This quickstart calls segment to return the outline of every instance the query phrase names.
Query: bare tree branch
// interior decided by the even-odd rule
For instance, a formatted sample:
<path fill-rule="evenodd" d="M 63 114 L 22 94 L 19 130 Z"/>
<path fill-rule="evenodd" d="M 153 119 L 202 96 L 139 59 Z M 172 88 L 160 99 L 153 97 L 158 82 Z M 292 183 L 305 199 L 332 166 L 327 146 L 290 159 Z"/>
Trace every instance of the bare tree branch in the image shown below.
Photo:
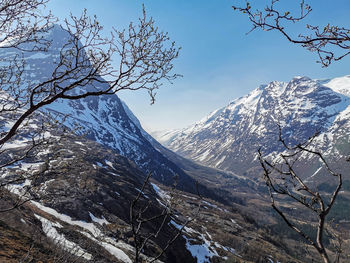
<path fill-rule="evenodd" d="M 166 202 L 161 212 L 154 214 L 150 217 L 145 216 L 148 209 L 150 209 L 152 204 L 150 201 L 143 205 L 142 204 L 141 199 L 152 175 L 150 172 L 145 179 L 141 189 L 135 199 L 131 202 L 129 219 L 132 229 L 135 251 L 135 263 L 142 262 L 141 253 L 147 245 L 148 245 L 155 239 L 156 239 L 164 228 L 165 224 L 169 222 L 175 214 L 176 198 L 174 196 L 177 182 L 175 182 L 170 192 L 169 191 L 170 198 Z M 169 248 L 180 236 L 187 225 L 196 218 L 199 213 L 202 199 L 198 191 L 198 185 L 197 190 L 199 198 L 199 204 L 194 216 L 186 218 L 185 222 L 181 223 L 181 226 L 176 228 L 175 233 L 167 239 L 165 245 L 160 248 L 160 252 L 152 258 L 148 258 L 146 262 L 152 263 L 160 259 Z M 150 223 L 157 226 L 153 232 L 147 233 L 144 232 L 144 225 Z M 137 204 L 141 206 L 139 209 L 136 209 Z"/>
<path fill-rule="evenodd" d="M 148 91 L 153 104 L 155 97 L 155 90 L 161 86 L 164 81 L 171 82 L 180 75 L 172 73 L 173 68 L 173 60 L 178 57 L 179 50 L 169 38 L 167 33 L 162 32 L 156 27 L 152 18 L 147 17 L 145 10 L 137 23 L 131 23 L 126 30 L 113 29 L 109 37 L 102 37 L 102 27 L 96 17 L 90 17 L 85 9 L 79 17 L 71 15 L 61 26 L 54 25 L 58 20 L 50 13 L 45 14 L 44 8 L 48 0 L 5 0 L 0 3 L 0 73 L 0 165 L 1 173 L 5 175 L 6 169 L 38 155 L 45 145 L 50 141 L 54 143 L 56 137 L 58 138 L 67 132 L 64 122 L 67 116 L 54 116 L 50 114 L 46 107 L 55 102 L 62 100 L 76 100 L 90 96 L 110 95 L 123 90 L 135 90 L 144 89 Z M 49 74 L 42 77 L 33 79 L 28 71 L 28 60 L 34 54 L 41 54 L 57 57 L 48 68 Z M 32 176 L 29 174 L 21 176 L 2 176 L 0 180 L 0 188 L 10 186 Z M 64 34 L 63 38 L 52 42 L 52 33 L 57 30 Z"/>
<path fill-rule="evenodd" d="M 260 148 L 258 154 L 259 160 L 264 172 L 264 178 L 268 189 L 272 207 L 292 230 L 296 232 L 308 243 L 315 248 L 322 258 L 323 262 L 327 263 L 331 262 L 327 251 L 324 245 L 324 237 L 326 218 L 333 206 L 342 186 L 342 175 L 334 172 L 330 167 L 321 152 L 314 150 L 310 148 L 311 143 L 317 135 L 312 136 L 308 141 L 294 146 L 287 145 L 283 139 L 281 133 L 281 127 L 279 127 L 280 131 L 279 140 L 286 150 L 280 154 L 280 162 L 275 163 L 268 160 L 263 155 Z M 301 161 L 300 156 L 306 153 L 310 157 L 315 157 L 319 159 L 323 165 L 323 168 L 333 177 L 337 177 L 338 181 L 335 189 L 331 195 L 327 203 L 326 198 L 321 196 L 321 194 L 305 181 L 305 176 L 299 174 L 293 167 L 297 164 L 296 160 Z M 278 203 L 287 201 L 286 197 L 290 198 L 295 202 L 301 204 L 303 208 L 310 210 L 318 218 L 316 238 L 313 238 L 308 235 L 293 222 L 293 217 L 282 211 L 279 207 Z M 277 202 L 275 197 L 284 198 Z"/>
<path fill-rule="evenodd" d="M 265 8 L 253 10 L 250 2 L 246 1 L 245 5 L 236 5 L 232 6 L 234 10 L 236 10 L 247 16 L 252 25 L 250 32 L 260 28 L 265 31 L 278 31 L 289 41 L 293 43 L 298 44 L 310 51 L 317 53 L 319 60 L 323 67 L 327 67 L 334 61 L 340 60 L 350 54 L 350 29 L 345 27 L 328 24 L 323 26 L 319 25 L 315 25 L 305 24 L 306 32 L 305 34 L 301 33 L 297 36 L 293 36 L 287 29 L 290 24 L 301 23 L 312 11 L 312 7 L 303 0 L 299 0 L 299 13 L 293 14 L 287 10 L 281 10 L 278 6 L 278 4 L 283 1 L 277 0 L 270 0 L 270 3 Z"/>

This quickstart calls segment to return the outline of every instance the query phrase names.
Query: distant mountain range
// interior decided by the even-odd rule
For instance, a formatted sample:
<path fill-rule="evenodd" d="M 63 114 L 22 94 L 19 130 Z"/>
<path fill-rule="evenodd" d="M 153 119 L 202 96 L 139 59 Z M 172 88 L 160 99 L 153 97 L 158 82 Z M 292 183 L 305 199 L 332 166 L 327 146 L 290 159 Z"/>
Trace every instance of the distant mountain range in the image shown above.
<path fill-rule="evenodd" d="M 350 122 L 350 75 L 338 78 L 327 80 L 313 80 L 307 77 L 295 77 L 289 83 L 275 81 L 266 85 L 262 85 L 245 96 L 233 101 L 228 105 L 213 112 L 201 120 L 188 127 L 181 130 L 170 131 L 162 134 L 156 133 L 157 139 L 166 147 L 185 157 L 207 166 L 242 174 L 246 173 L 250 168 L 257 165 L 257 151 L 261 146 L 265 155 L 280 153 L 284 148 L 278 141 L 279 130 L 278 125 L 282 128 L 282 136 L 288 144 L 293 145 L 303 142 L 316 133 L 321 132 L 316 139 L 318 149 L 330 156 L 335 155 L 339 158 L 350 155 L 350 138 L 349 134 Z"/>

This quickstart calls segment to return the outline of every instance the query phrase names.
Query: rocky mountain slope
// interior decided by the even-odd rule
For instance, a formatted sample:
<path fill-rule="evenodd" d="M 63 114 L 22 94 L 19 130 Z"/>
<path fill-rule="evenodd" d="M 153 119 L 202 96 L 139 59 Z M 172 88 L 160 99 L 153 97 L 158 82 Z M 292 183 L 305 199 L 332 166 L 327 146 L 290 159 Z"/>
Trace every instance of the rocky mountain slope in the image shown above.
<path fill-rule="evenodd" d="M 102 145 L 88 139 L 71 134 L 61 137 L 61 140 L 47 147 L 45 151 L 38 149 L 38 153 L 2 170 L 2 178 L 18 177 L 16 181 L 1 189 L 4 198 L 0 199 L 0 211 L 10 208 L 20 198 L 27 201 L 17 209 L 12 209 L 7 212 L 0 212 L 0 229 L 2 234 L 0 238 L 0 262 L 32 262 L 29 260 L 41 260 L 47 262 L 133 262 L 135 252 L 129 215 L 132 201 L 141 193 L 141 197 L 137 209 L 147 204 L 149 208 L 143 216 L 152 217 L 164 211 L 164 205 L 168 204 L 171 194 L 175 205 L 173 214 L 167 217 L 162 230 L 157 237 L 152 239 L 143 251 L 143 259 L 155 256 L 179 230 L 188 219 L 192 218 L 176 241 L 157 262 L 222 262 L 228 260 L 235 262 L 265 262 L 269 260 L 287 261 L 297 257 L 284 241 L 278 244 L 278 235 L 262 226 L 243 213 L 243 207 L 235 205 L 229 207 L 205 198 L 159 185 L 153 181 L 141 192 L 145 174 L 134 163 Z M 142 225 L 142 233 L 147 234 L 156 232 L 162 221 Z"/>
<path fill-rule="evenodd" d="M 321 132 L 317 139 L 319 150 L 340 153 L 344 156 L 350 154 L 348 128 L 350 124 L 349 118 L 350 104 L 350 75 L 345 77 L 328 80 L 315 80 L 305 77 L 296 77 L 288 83 L 274 82 L 261 86 L 245 96 L 235 100 L 225 107 L 215 111 L 200 121 L 182 130 L 168 132 L 157 138 L 162 144 L 179 154 L 202 164 L 225 170 L 243 174 L 256 163 L 257 151 L 261 146 L 265 154 L 277 153 L 283 150 L 283 146 L 278 141 L 278 124 L 282 130 L 282 136 L 287 143 L 293 145 L 304 141 L 317 132 Z"/>
<path fill-rule="evenodd" d="M 95 141 L 111 149 L 134 162 L 146 173 L 152 172 L 153 178 L 166 185 L 173 185 L 177 179 L 177 188 L 195 193 L 196 191 L 196 181 L 154 147 L 151 142 L 152 138 L 139 126 L 137 118 L 129 119 L 131 115 L 126 113 L 125 108 L 116 94 L 93 97 L 88 97 L 78 100 L 59 100 L 44 109 L 57 119 L 65 119 L 64 125 L 73 130 L 78 134 Z M 39 83 L 44 81 L 52 76 L 62 47 L 69 38 L 69 33 L 56 24 L 44 37 L 53 41 L 48 51 L 38 52 L 22 52 L 21 50 L 9 49 L 0 49 L 0 58 L 8 60 L 17 56 L 22 56 L 25 63 L 22 80 L 24 88 L 27 83 Z M 94 86 L 109 85 L 96 81 L 96 83 L 89 83 L 84 86 L 84 90 L 95 90 Z M 207 189 L 207 187 L 200 185 L 201 193 L 211 197 L 216 198 L 215 193 Z M 81 90 L 77 89 L 71 92 L 78 94 Z"/>

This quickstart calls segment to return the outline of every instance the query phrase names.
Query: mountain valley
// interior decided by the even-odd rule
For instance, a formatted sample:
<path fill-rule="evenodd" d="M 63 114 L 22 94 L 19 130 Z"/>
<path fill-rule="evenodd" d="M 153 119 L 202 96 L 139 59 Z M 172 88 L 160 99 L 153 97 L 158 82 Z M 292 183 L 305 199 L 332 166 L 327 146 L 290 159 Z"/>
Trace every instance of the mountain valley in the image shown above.
<path fill-rule="evenodd" d="M 0 206 L 0 262 L 134 262 L 137 254 L 146 262 L 170 262 L 262 262 L 312 262 L 317 254 L 287 227 L 272 209 L 257 152 L 260 147 L 267 159 L 274 160 L 285 150 L 278 140 L 279 132 L 289 146 L 306 141 L 316 133 L 312 146 L 323 152 L 330 164 L 338 172 L 344 173 L 344 184 L 332 217 L 340 226 L 337 231 L 344 234 L 344 251 L 349 251 L 349 233 L 350 222 L 343 210 L 349 211 L 350 191 L 349 164 L 345 161 L 350 155 L 349 117 L 350 111 L 350 76 L 328 80 L 313 80 L 307 77 L 296 77 L 288 83 L 273 81 L 254 90 L 246 96 L 233 101 L 227 106 L 217 110 L 188 128 L 159 135 L 155 139 L 142 128 L 140 122 L 124 102 L 116 94 L 85 97 L 78 100 L 58 100 L 32 115 L 14 138 L 1 146 L 2 154 L 0 159 L 2 184 Z M 47 52 L 23 52 L 23 59 L 28 64 L 22 80 L 27 83 L 43 82 L 50 77 L 61 47 L 69 37 L 61 27 L 55 25 L 50 33 L 54 43 Z M 303 155 L 297 168 L 304 172 L 303 178 L 320 188 L 322 195 L 333 191 L 333 181 L 326 179 L 319 160 Z M 5 132 L 22 112 L 17 110 L 12 113 L 0 112 L 1 133 Z M 19 50 L 1 49 L 0 58 L 17 57 Z M 3 105 L 11 104 L 11 96 L 2 91 L 0 100 Z M 297 222 L 305 226 L 313 225 L 314 221 L 306 215 Z M 83 87 L 87 90 L 94 90 L 95 86 L 106 85 L 97 81 Z M 295 208 L 292 203 L 285 202 L 282 208 L 293 213 Z M 72 90 L 70 94 L 80 94 L 78 90 Z"/>

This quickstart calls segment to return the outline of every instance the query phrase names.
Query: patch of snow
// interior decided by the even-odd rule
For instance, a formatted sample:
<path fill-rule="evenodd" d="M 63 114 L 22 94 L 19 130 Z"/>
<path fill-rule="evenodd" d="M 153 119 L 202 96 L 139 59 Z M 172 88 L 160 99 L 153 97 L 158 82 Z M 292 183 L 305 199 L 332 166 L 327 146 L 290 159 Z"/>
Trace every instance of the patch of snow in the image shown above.
<path fill-rule="evenodd" d="M 117 247 L 118 245 L 119 244 L 119 246 L 125 248 L 126 246 L 125 247 L 126 244 L 118 243 L 120 242 L 116 243 L 113 239 L 105 239 L 108 241 L 104 241 L 95 238 L 89 234 L 85 232 L 80 232 L 84 235 L 87 236 L 87 237 L 103 247 L 112 255 L 119 260 L 126 263 L 132 263 L 131 259 L 129 257 L 124 251 Z"/>
<path fill-rule="evenodd" d="M 27 179 L 25 179 L 23 183 L 18 184 L 14 184 L 6 185 L 5 187 L 11 192 L 17 195 L 21 196 L 21 198 L 28 194 L 26 188 L 26 186 L 30 186 L 31 184 L 31 180 Z"/>
<path fill-rule="evenodd" d="M 304 180 L 307 182 L 308 181 L 316 175 L 317 175 L 318 171 L 319 173 L 320 171 L 323 167 L 322 166 L 318 168 L 311 176 L 306 179 L 308 180 Z"/>
<path fill-rule="evenodd" d="M 215 164 L 216 168 L 218 166 L 225 160 L 226 156 L 224 156 L 226 155 L 222 156 L 220 160 L 216 162 L 218 163 Z"/>
<path fill-rule="evenodd" d="M 82 257 L 88 260 L 92 260 L 92 255 L 88 253 L 84 250 L 77 244 L 73 242 L 66 239 L 64 235 L 57 232 L 56 228 L 62 228 L 62 225 L 58 223 L 54 223 L 50 221 L 45 218 L 35 214 L 35 217 L 40 220 L 42 224 L 42 228 L 45 234 L 65 250 L 79 257 Z"/>
<path fill-rule="evenodd" d="M 108 173 L 115 176 L 120 177 L 120 174 L 119 174 L 112 172 L 109 171 Z"/>
<path fill-rule="evenodd" d="M 160 187 L 153 183 L 151 183 L 151 185 L 156 193 L 157 193 L 160 198 L 165 201 L 169 201 L 171 198 L 164 190 L 160 189 Z"/>
<path fill-rule="evenodd" d="M 102 218 L 98 218 L 94 216 L 90 211 L 89 214 L 89 215 L 92 221 L 97 223 L 101 225 L 106 224 L 106 225 L 110 224 L 102 215 Z"/>
<path fill-rule="evenodd" d="M 34 201 L 32 201 L 30 202 L 41 210 L 49 214 L 54 216 L 62 221 L 67 223 L 71 225 L 75 225 L 80 227 L 84 229 L 89 231 L 92 235 L 97 236 L 101 236 L 102 233 L 101 232 L 93 223 L 88 223 L 84 221 L 73 220 L 70 216 L 63 214 L 62 214 L 58 212 L 52 208 L 46 207 L 39 203 Z"/>
<path fill-rule="evenodd" d="M 62 214 L 51 208 L 46 207 L 35 201 L 30 201 L 40 209 L 71 225 L 75 225 L 80 227 L 84 229 L 89 231 L 88 232 L 80 231 L 81 233 L 89 238 L 98 244 L 102 246 L 110 253 L 115 257 L 123 262 L 132 263 L 129 257 L 119 248 L 115 246 L 119 245 L 112 239 L 104 236 L 102 232 L 92 223 L 88 223 L 83 221 L 79 221 L 73 220 L 67 215 Z M 101 220 L 100 218 L 96 220 Z M 92 213 L 90 216 L 91 217 Z"/>
<path fill-rule="evenodd" d="M 208 241 L 202 234 L 202 240 L 205 242 L 202 244 L 191 244 L 191 241 L 195 241 L 194 240 L 183 235 L 183 236 L 186 241 L 186 247 L 193 257 L 197 259 L 197 263 L 210 263 L 213 256 L 219 256 L 216 250 L 212 247 L 211 246 L 210 241 Z"/>
<path fill-rule="evenodd" d="M 171 224 L 174 226 L 176 227 L 174 228 L 177 228 L 179 230 L 183 229 L 183 225 L 178 224 L 173 220 L 171 220 L 170 223 Z"/>
<path fill-rule="evenodd" d="M 105 166 L 101 163 L 96 161 L 97 166 L 102 167 L 103 167 Z"/>
<path fill-rule="evenodd" d="M 114 169 L 114 167 L 112 163 L 113 162 L 111 162 L 107 160 L 105 161 L 108 166 Z"/>
<path fill-rule="evenodd" d="M 214 245 L 218 248 L 220 248 L 235 255 L 239 257 L 241 257 L 240 255 L 236 253 L 236 250 L 230 247 L 227 247 L 223 246 L 217 242 L 215 242 Z"/>
<path fill-rule="evenodd" d="M 221 208 L 216 205 L 209 202 L 203 200 L 202 202 L 208 206 L 219 210 L 223 211 Z"/>

